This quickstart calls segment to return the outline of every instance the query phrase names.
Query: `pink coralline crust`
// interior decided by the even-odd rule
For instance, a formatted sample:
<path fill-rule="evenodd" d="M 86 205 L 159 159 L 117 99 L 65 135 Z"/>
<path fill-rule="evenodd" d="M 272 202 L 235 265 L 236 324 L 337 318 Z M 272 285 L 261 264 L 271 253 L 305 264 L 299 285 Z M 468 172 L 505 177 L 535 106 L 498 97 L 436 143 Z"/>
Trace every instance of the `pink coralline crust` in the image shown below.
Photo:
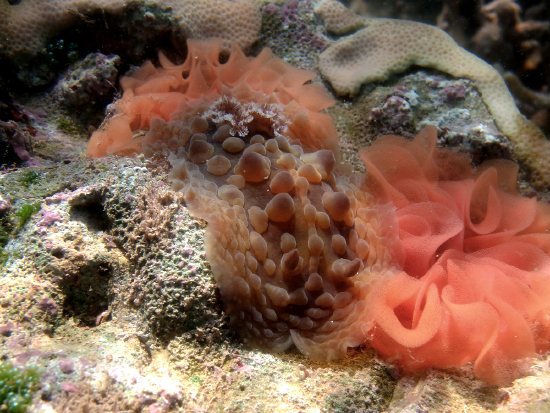
<path fill-rule="evenodd" d="M 193 253 L 194 251 L 194 249 L 187 245 L 180 251 L 184 254 L 189 255 Z"/>
<path fill-rule="evenodd" d="M 200 102 L 211 102 L 223 96 L 236 97 L 242 102 L 251 102 L 261 104 L 281 104 L 284 108 L 284 114 L 290 121 L 286 137 L 291 140 L 297 139 L 312 149 L 329 149 L 338 152 L 338 138 L 331 117 L 318 112 L 330 106 L 334 103 L 322 85 L 306 84 L 316 76 L 314 72 L 297 69 L 280 59 L 274 57 L 269 49 L 265 49 L 256 57 L 247 57 L 237 45 L 233 45 L 229 58 L 226 63 L 220 63 L 220 49 L 223 42 L 216 40 L 204 41 L 188 40 L 188 57 L 182 65 L 174 65 L 163 54 L 159 53 L 160 69 L 148 62 L 130 76 L 123 77 L 120 82 L 124 92 L 123 98 L 115 103 L 116 112 L 109 122 L 93 134 L 88 146 L 87 156 L 98 158 L 110 153 L 129 155 L 141 152 L 144 138 L 133 139 L 133 132 L 149 128 L 152 117 L 168 121 L 172 120 L 171 115 Z"/>
<path fill-rule="evenodd" d="M 46 198 L 45 199 L 46 204 L 49 205 L 53 204 L 57 204 L 69 198 L 69 194 L 65 193 L 58 193 Z"/>
<path fill-rule="evenodd" d="M 37 304 L 38 308 L 42 311 L 51 315 L 56 315 L 58 312 L 58 307 L 56 303 L 52 299 L 48 297 L 44 297 L 44 298 L 40 300 Z"/>
<path fill-rule="evenodd" d="M 8 321 L 5 325 L 0 325 L 0 335 L 7 336 L 9 336 L 16 327 L 16 326 L 12 321 Z"/>
<path fill-rule="evenodd" d="M 393 136 L 380 137 L 373 146 L 360 152 L 370 176 L 369 187 L 383 199 L 392 201 L 397 208 L 400 236 L 406 255 L 403 273 L 383 278 L 370 294 L 366 318 L 375 322 L 371 334 L 371 345 L 385 358 L 396 362 L 406 371 L 416 371 L 431 367 L 461 366 L 473 360 L 475 376 L 489 383 L 503 385 L 525 373 L 525 359 L 549 350 L 550 328 L 550 211 L 548 205 L 520 197 L 515 190 L 518 166 L 509 161 L 490 162 L 473 171 L 456 155 L 436 148 L 437 135 L 435 127 L 428 127 L 412 142 Z"/>
<path fill-rule="evenodd" d="M 77 393 L 79 392 L 74 383 L 66 382 L 61 382 L 60 384 L 62 389 L 66 392 L 69 393 Z"/>
<path fill-rule="evenodd" d="M 38 224 L 38 226 L 44 227 L 48 227 L 54 224 L 54 223 L 62 220 L 61 216 L 55 211 L 51 211 L 47 210 L 42 212 L 42 217 Z"/>
<path fill-rule="evenodd" d="M 63 359 L 59 361 L 59 364 L 58 364 L 61 371 L 66 374 L 70 374 L 74 372 L 74 362 L 70 359 Z"/>

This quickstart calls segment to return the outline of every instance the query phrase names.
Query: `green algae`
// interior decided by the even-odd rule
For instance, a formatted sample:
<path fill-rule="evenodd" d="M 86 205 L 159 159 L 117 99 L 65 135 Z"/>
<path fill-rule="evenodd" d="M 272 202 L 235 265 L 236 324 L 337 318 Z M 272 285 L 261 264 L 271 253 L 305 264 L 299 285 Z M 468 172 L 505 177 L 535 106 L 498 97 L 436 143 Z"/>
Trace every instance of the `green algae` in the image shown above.
<path fill-rule="evenodd" d="M 36 367 L 31 366 L 24 369 L 15 368 L 10 362 L 6 361 L 0 365 L 0 412 L 13 413 L 22 413 L 27 411 L 27 406 L 31 404 L 33 393 L 37 388 L 40 375 Z"/>
<path fill-rule="evenodd" d="M 78 46 L 73 42 L 67 42 L 63 39 L 59 39 L 52 42 L 43 49 L 39 55 L 40 62 L 48 67 L 52 71 L 57 71 L 69 64 L 74 63 L 79 60 Z"/>
<path fill-rule="evenodd" d="M 26 188 L 27 188 L 39 180 L 40 176 L 37 172 L 33 171 L 26 171 L 21 178 L 21 184 Z"/>
<path fill-rule="evenodd" d="M 79 135 L 84 132 L 83 128 L 80 124 L 73 120 L 67 117 L 61 117 L 57 119 L 57 126 L 59 130 L 70 135 Z"/>
<path fill-rule="evenodd" d="M 14 212 L 0 219 L 0 268 L 5 264 L 9 257 L 8 253 L 4 248 L 12 238 L 17 236 L 21 230 L 35 213 L 37 213 L 41 208 L 40 202 L 36 202 L 31 204 L 28 203 L 24 204 Z"/>
<path fill-rule="evenodd" d="M 27 203 L 19 207 L 12 216 L 16 221 L 16 229 L 19 230 L 25 226 L 26 224 L 34 214 L 40 211 L 41 207 L 40 202 L 37 202 L 30 204 Z"/>

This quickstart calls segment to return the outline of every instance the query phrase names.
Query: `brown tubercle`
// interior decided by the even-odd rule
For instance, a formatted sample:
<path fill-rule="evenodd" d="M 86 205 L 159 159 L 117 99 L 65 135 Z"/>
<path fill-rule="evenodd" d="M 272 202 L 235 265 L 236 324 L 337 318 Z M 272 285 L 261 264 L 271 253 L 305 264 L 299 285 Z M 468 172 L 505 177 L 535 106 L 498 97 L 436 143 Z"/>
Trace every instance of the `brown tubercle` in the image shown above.
<path fill-rule="evenodd" d="M 248 152 L 241 157 L 235 168 L 235 173 L 241 175 L 248 182 L 252 182 L 256 183 L 264 181 L 269 177 L 270 170 L 269 159 L 255 152 Z"/>

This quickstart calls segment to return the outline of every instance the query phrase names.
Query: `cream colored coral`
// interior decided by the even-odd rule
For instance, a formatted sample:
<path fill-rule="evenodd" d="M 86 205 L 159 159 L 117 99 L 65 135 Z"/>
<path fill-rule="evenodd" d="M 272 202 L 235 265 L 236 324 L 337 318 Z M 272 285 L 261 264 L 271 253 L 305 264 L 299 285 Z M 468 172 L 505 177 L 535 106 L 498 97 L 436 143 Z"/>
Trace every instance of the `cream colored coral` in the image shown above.
<path fill-rule="evenodd" d="M 315 14 L 316 14 L 323 18 L 326 29 L 331 33 L 339 35 L 348 33 L 366 26 L 366 19 L 355 14 L 342 4 L 336 1 L 326 0 L 321 0 L 316 6 L 314 10 Z"/>
<path fill-rule="evenodd" d="M 222 48 L 229 52 L 232 41 L 236 41 L 243 50 L 248 50 L 252 44 L 259 38 L 261 27 L 261 16 L 259 4 L 252 0 L 163 0 L 158 0 L 159 5 L 171 7 L 175 16 L 180 21 L 182 29 L 187 38 L 200 39 L 207 39 L 218 38 L 224 41 Z"/>
<path fill-rule="evenodd" d="M 50 36 L 74 23 L 78 22 L 78 14 L 100 9 L 106 13 L 119 13 L 129 4 L 142 2 L 142 0 L 125 1 L 117 0 L 22 0 L 20 4 L 10 5 L 7 0 L 0 0 L 0 52 L 10 56 L 20 51 L 33 54 L 39 51 Z M 161 8 L 171 8 L 174 17 L 180 24 L 181 31 L 186 37 L 199 39 L 220 38 L 224 41 L 224 49 L 229 50 L 232 41 L 236 41 L 242 49 L 248 49 L 259 36 L 261 24 L 260 4 L 253 0 L 153 0 Z"/>
<path fill-rule="evenodd" d="M 334 43 L 320 55 L 319 68 L 339 94 L 356 94 L 364 83 L 386 80 L 392 73 L 404 71 L 413 64 L 437 69 L 456 77 L 469 79 L 474 82 L 494 118 L 497 125 L 516 145 L 515 152 L 522 161 L 530 167 L 533 173 L 532 183 L 540 188 L 550 185 L 550 142 L 546 140 L 543 133 L 520 113 L 500 74 L 489 64 L 457 45 L 449 35 L 437 27 L 410 21 L 374 18 L 365 20 L 367 27 Z"/>

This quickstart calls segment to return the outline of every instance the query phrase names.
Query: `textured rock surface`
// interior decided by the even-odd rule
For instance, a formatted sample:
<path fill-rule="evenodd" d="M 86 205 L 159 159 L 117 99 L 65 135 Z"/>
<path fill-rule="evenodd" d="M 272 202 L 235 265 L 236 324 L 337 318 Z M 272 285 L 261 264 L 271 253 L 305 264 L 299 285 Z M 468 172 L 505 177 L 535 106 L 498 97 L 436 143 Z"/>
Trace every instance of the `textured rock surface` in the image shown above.
<path fill-rule="evenodd" d="M 36 170 L 42 178 L 27 188 L 22 185 L 23 170 L 2 175 L 0 191 L 16 205 L 42 199 L 44 212 L 33 217 L 19 237 L 8 242 L 10 257 L 1 274 L 5 276 L 2 306 L 2 352 L 20 363 L 37 362 L 46 372 L 41 400 L 35 402 L 45 411 L 63 398 L 77 404 L 92 396 L 96 402 L 111 402 L 120 397 L 129 401 L 127 410 L 180 409 L 187 411 L 209 411 L 227 407 L 236 411 L 369 411 L 454 410 L 485 411 L 544 411 L 549 377 L 548 360 L 541 356 L 528 375 L 507 388 L 489 387 L 474 379 L 468 367 L 459 371 L 430 371 L 422 375 L 400 378 L 397 372 L 374 361 L 371 352 L 351 351 L 346 359 L 329 363 L 313 361 L 295 352 L 274 356 L 242 346 L 228 327 L 203 250 L 204 223 L 189 216 L 176 202 L 178 196 L 168 189 L 166 177 L 170 165 L 157 159 L 139 160 L 107 158 L 101 161 L 77 161 Z M 390 79 L 382 85 L 368 87 L 352 100 L 338 102 L 330 110 L 342 139 L 342 157 L 359 166 L 356 148 L 389 131 L 414 135 L 428 118 L 441 126 L 440 141 L 475 155 L 476 161 L 511 153 L 509 140 L 497 130 L 488 112 L 471 83 L 432 72 L 415 72 Z M 85 140 L 71 139 L 72 133 L 59 135 L 57 119 L 79 122 L 64 114 L 49 100 L 31 100 L 26 107 L 47 110 L 47 115 L 28 122 L 48 137 L 34 143 L 36 159 L 45 164 L 81 153 Z M 286 31 L 277 7 L 273 20 L 260 41 L 273 44 L 276 54 L 313 70 L 318 48 L 307 53 L 310 42 L 296 47 L 292 34 Z M 107 285 L 101 282 L 96 293 L 72 306 L 69 291 L 85 297 L 84 289 L 105 278 L 96 271 L 107 265 L 118 269 L 117 277 L 107 274 Z M 324 38 L 324 28 L 311 19 L 312 11 L 301 1 L 298 12 L 289 16 L 302 18 L 310 31 Z M 59 274 L 89 275 L 81 285 L 72 276 L 63 284 L 44 269 L 47 265 Z M 74 373 L 64 372 L 62 359 L 73 361 Z M 523 180 L 522 190 L 537 196 Z M 49 239 L 61 248 L 46 249 Z M 177 295 L 190 297 L 184 307 Z M 168 276 L 176 271 L 180 276 L 174 279 Z M 153 224 L 161 224 L 160 229 L 153 230 Z"/>
<path fill-rule="evenodd" d="M 544 407 L 546 384 L 550 379 L 547 360 L 543 358 L 534 365 L 529 376 L 504 389 L 487 386 L 475 380 L 469 368 L 454 372 L 430 371 L 425 375 L 400 378 L 395 371 L 374 361 L 372 352 L 351 351 L 344 360 L 318 363 L 294 351 L 275 356 L 240 345 L 229 329 L 221 311 L 221 302 L 213 292 L 213 280 L 201 246 L 205 227 L 181 209 L 171 216 L 172 231 L 148 242 L 144 236 L 128 243 L 134 235 L 144 234 L 133 224 L 135 214 L 146 213 L 138 195 L 148 184 L 158 188 L 157 179 L 165 179 L 166 170 L 160 162 L 107 158 L 100 161 L 81 161 L 37 170 L 43 178 L 26 190 L 21 190 L 21 173 L 11 173 L 2 177 L 0 189 L 6 196 L 27 201 L 43 199 L 44 209 L 61 218 L 47 226 L 42 213 L 31 220 L 23 233 L 9 244 L 10 260 L 3 270 L 1 314 L 4 326 L 11 319 L 14 325 L 4 328 L 1 344 L 4 353 L 20 365 L 35 363 L 42 369 L 45 383 L 39 394 L 54 401 L 36 401 L 36 407 L 61 409 L 60 404 L 68 399 L 77 406 L 87 402 L 88 395 L 107 406 L 118 398 L 128 403 L 128 410 L 147 411 L 148 406 L 209 411 L 224 406 L 243 411 L 255 411 L 258 407 L 280 413 L 293 409 L 304 411 L 392 411 L 462 409 L 466 406 L 472 411 L 524 411 L 527 407 L 538 411 Z M 80 303 L 80 313 L 75 311 L 66 292 L 79 287 L 74 278 L 86 274 L 110 280 L 105 301 L 108 310 Z M 191 327 L 168 341 L 158 340 L 154 325 Z M 173 313 L 174 298 L 177 293 L 191 295 L 184 310 Z M 166 248 L 153 249 L 158 239 L 170 242 L 173 253 L 165 254 Z M 62 360 L 72 360 L 74 373 L 61 371 Z M 71 289 L 64 289 L 61 276 L 70 273 Z M 133 265 L 136 256 L 148 258 L 146 266 Z M 173 282 L 164 277 L 178 267 L 178 279 Z M 139 302 L 127 304 L 126 298 L 136 299 L 138 291 L 144 291 Z M 102 267 L 115 270 L 102 275 L 96 271 Z M 174 295 L 165 295 L 167 280 Z M 82 323 L 84 319 L 95 320 L 88 327 Z M 197 320 L 193 327 L 185 320 Z M 159 211 L 170 210 L 170 203 Z M 71 392 L 72 386 L 81 393 Z M 97 302 L 96 295 L 89 303 Z"/>

